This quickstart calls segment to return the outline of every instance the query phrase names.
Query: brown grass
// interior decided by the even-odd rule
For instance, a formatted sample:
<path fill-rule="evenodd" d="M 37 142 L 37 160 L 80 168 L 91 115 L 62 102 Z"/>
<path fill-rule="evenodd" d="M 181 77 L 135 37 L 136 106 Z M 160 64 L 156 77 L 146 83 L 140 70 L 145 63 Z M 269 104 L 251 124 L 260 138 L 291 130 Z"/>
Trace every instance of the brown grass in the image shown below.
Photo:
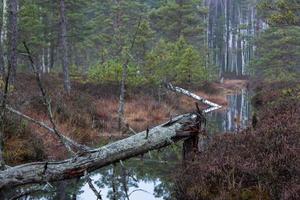
<path fill-rule="evenodd" d="M 43 77 L 43 82 L 46 89 L 52 100 L 52 108 L 56 124 L 59 130 L 69 137 L 81 143 L 89 145 L 96 146 L 101 143 L 103 137 L 125 137 L 132 133 L 125 131 L 126 135 L 118 131 L 117 126 L 117 118 L 119 87 L 117 83 L 102 84 L 82 83 L 78 80 L 72 82 L 72 93 L 70 96 L 63 94 L 62 82 L 61 78 L 54 75 L 48 75 Z M 170 118 L 180 114 L 193 111 L 195 108 L 194 100 L 184 96 L 175 94 L 171 92 L 166 92 L 158 103 L 157 89 L 150 86 L 141 86 L 136 88 L 128 88 L 128 92 L 126 98 L 125 113 L 126 123 L 133 129 L 138 132 L 162 123 Z M 24 74 L 19 74 L 14 92 L 10 95 L 10 101 L 12 105 L 28 115 L 45 123 L 50 124 L 46 114 L 47 111 L 41 100 L 40 92 L 32 75 Z M 66 151 L 56 138 L 45 130 L 30 123 L 29 127 L 36 136 L 43 141 L 47 155 L 56 159 L 66 157 Z M 223 105 L 226 105 L 225 87 L 221 86 L 215 82 L 214 84 L 209 84 L 204 88 L 208 91 L 214 91 L 216 92 L 210 94 L 199 91 L 201 87 L 193 89 L 197 94 Z M 232 87 L 236 82 L 225 82 Z"/>
<path fill-rule="evenodd" d="M 253 200 L 260 199 L 264 200 L 278 199 L 287 200 L 300 199 L 300 159 L 299 155 L 300 143 L 300 83 L 288 84 L 279 83 L 267 86 L 259 91 L 255 101 L 258 111 L 258 122 L 255 128 L 250 128 L 238 134 L 228 134 L 215 136 L 208 146 L 206 150 L 198 153 L 194 162 L 189 163 L 186 168 L 178 170 L 178 175 L 176 179 L 176 188 L 175 193 L 177 199 L 196 200 L 224 199 L 241 200 Z"/>

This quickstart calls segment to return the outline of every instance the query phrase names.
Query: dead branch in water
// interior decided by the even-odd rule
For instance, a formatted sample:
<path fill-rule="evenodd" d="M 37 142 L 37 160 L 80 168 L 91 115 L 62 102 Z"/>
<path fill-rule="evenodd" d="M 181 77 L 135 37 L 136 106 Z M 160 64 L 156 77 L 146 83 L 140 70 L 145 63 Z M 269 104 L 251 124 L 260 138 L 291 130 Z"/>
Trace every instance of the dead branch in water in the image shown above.
<path fill-rule="evenodd" d="M 222 106 L 219 105 L 208 100 L 193 93 L 185 89 L 175 86 L 174 86 L 170 83 L 165 83 L 165 87 L 170 90 L 176 93 L 182 94 L 184 95 L 192 98 L 209 106 L 210 106 L 209 108 L 204 110 L 203 113 L 208 113 L 221 108 Z"/>
<path fill-rule="evenodd" d="M 196 115 L 192 114 L 185 114 L 175 118 L 176 123 L 173 123 L 168 126 L 164 124 L 153 128 L 149 130 L 148 137 L 149 138 L 145 139 L 146 131 L 141 132 L 125 139 L 117 141 L 102 147 L 87 152 L 86 154 L 61 161 L 55 162 L 40 162 L 30 163 L 13 167 L 0 172 L 0 189 L 5 186 L 12 187 L 35 183 L 42 183 L 63 180 L 84 176 L 85 172 L 90 172 L 113 163 L 133 157 L 147 152 L 151 150 L 158 149 L 174 143 L 179 140 L 185 139 L 186 137 L 179 134 L 185 127 L 187 123 L 196 123 Z M 47 167 L 45 171 L 45 166 Z"/>
<path fill-rule="evenodd" d="M 96 149 L 88 150 L 69 159 L 55 162 L 39 162 L 29 163 L 9 168 L 3 171 L 0 171 L 0 189 L 6 187 L 15 187 L 29 184 L 40 183 L 44 183 L 69 179 L 77 177 L 81 177 L 88 173 L 105 166 L 139 155 L 141 155 L 155 149 L 159 149 L 172 144 L 177 141 L 189 138 L 198 134 L 203 130 L 203 119 L 202 112 L 198 107 L 196 112 L 178 116 L 165 123 L 139 133 L 127 138 L 117 141 Z M 176 91 L 180 91 L 199 100 L 214 107 L 205 110 L 204 112 L 207 113 L 219 108 L 220 106 L 195 95 L 186 90 L 175 87 L 171 87 Z M 42 122 L 33 119 L 9 107 L 8 110 L 22 117 L 47 129 L 51 132 L 55 132 L 55 129 L 49 127 Z M 64 142 L 69 142 L 67 138 L 60 134 Z"/>

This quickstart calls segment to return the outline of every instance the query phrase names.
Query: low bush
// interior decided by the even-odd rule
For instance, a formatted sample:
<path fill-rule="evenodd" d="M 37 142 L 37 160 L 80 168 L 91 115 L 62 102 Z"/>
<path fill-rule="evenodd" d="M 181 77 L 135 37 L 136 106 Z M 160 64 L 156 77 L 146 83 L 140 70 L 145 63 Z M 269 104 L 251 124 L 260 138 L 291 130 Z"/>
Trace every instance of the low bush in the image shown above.
<path fill-rule="evenodd" d="M 207 149 L 197 155 L 195 161 L 190 163 L 185 169 L 180 171 L 176 180 L 175 195 L 177 199 L 195 200 L 210 199 L 234 199 L 238 200 L 259 199 L 282 199 L 286 200 L 291 199 L 299 199 L 300 189 L 300 165 L 299 151 L 300 147 L 300 89 L 299 84 L 282 84 L 267 86 L 261 89 L 256 97 L 256 102 L 259 102 L 257 109 L 258 122 L 256 128 L 249 128 L 238 134 L 227 134 L 214 137 Z"/>
<path fill-rule="evenodd" d="M 34 161 L 40 161 L 46 158 L 46 155 L 44 151 L 44 146 L 42 140 L 34 136 L 35 133 L 29 128 L 26 122 L 17 117 L 11 116 L 10 115 L 6 117 L 4 127 L 4 158 L 7 164 L 10 165 L 21 164 L 19 163 Z"/>
<path fill-rule="evenodd" d="M 90 68 L 88 72 L 88 77 L 90 81 L 98 83 L 117 82 L 121 82 L 122 76 L 122 63 L 121 63 L 114 61 L 109 61 L 102 64 L 98 64 Z M 127 84 L 130 86 L 137 86 L 145 83 L 146 81 L 144 77 L 140 74 L 140 70 L 137 66 L 129 65 L 127 69 Z"/>

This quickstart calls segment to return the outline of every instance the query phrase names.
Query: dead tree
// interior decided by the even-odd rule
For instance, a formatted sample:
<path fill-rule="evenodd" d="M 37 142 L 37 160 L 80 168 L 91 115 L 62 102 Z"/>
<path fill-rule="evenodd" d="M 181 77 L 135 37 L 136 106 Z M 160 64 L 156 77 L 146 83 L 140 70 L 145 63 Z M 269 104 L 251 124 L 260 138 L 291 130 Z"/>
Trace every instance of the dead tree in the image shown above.
<path fill-rule="evenodd" d="M 170 83 L 165 83 L 165 87 L 170 90 L 176 93 L 178 93 L 192 98 L 200 102 L 209 106 L 209 108 L 204 110 L 203 113 L 208 113 L 221 108 L 222 106 L 219 105 L 208 100 L 193 93 L 185 89 L 175 86 L 174 86 Z"/>
<path fill-rule="evenodd" d="M 99 148 L 87 151 L 83 154 L 79 154 L 76 156 L 65 160 L 53 162 L 39 162 L 29 163 L 8 168 L 0 172 L 0 190 L 5 187 L 14 187 L 37 183 L 44 183 L 69 179 L 77 177 L 81 177 L 88 173 L 105 166 L 116 163 L 121 160 L 125 160 L 132 157 L 143 154 L 155 149 L 159 149 L 172 144 L 175 142 L 189 138 L 199 133 L 200 129 L 199 123 L 201 119 L 198 114 L 192 113 L 191 113 L 178 116 L 165 123 L 132 136 L 109 144 Z M 208 108 L 202 112 L 206 113 L 216 109 Z"/>
<path fill-rule="evenodd" d="M 140 29 L 141 18 L 140 18 L 134 35 L 132 40 L 131 45 L 127 53 L 128 54 L 126 59 L 123 65 L 122 66 L 122 76 L 120 94 L 119 102 L 118 117 L 118 127 L 120 131 L 124 123 L 124 118 L 125 102 L 126 88 L 127 72 L 128 66 L 130 59 L 130 53 L 132 50 L 135 44 L 136 36 L 137 38 L 139 27 Z"/>
<path fill-rule="evenodd" d="M 187 132 L 182 133 L 182 129 L 186 123 L 195 121 L 197 117 L 193 114 L 186 114 L 176 117 L 171 121 L 153 128 L 149 130 L 148 139 L 145 139 L 146 131 L 137 134 L 125 139 L 118 141 L 112 143 L 97 149 L 91 150 L 85 154 L 61 161 L 55 162 L 40 162 L 30 163 L 9 168 L 0 172 L 0 189 L 6 186 L 12 187 L 35 183 L 42 183 L 69 179 L 84 176 L 84 173 L 93 171 L 97 169 L 128 158 L 143 154 L 151 150 L 158 149 L 174 143 L 175 142 L 191 136 L 191 134 Z"/>

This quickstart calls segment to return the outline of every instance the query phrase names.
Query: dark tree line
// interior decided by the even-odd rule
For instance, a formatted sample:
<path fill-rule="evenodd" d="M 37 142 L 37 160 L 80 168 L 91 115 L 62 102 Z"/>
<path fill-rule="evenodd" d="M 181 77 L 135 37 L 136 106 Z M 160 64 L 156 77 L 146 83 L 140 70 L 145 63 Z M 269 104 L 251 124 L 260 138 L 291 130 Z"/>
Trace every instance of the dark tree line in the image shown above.
<path fill-rule="evenodd" d="M 199 0 L 195 1 L 189 0 L 164 1 L 116 0 L 112 1 L 78 0 L 73 1 L 69 0 L 46 1 L 38 0 L 11 1 L 3 0 L 1 4 L 1 26 L 0 71 L 4 69 L 5 64 L 12 64 L 12 81 L 17 71 L 25 71 L 29 69 L 27 60 L 22 54 L 24 50 L 21 44 L 25 40 L 32 49 L 35 61 L 38 65 L 41 74 L 51 72 L 63 72 L 65 90 L 70 93 L 70 77 L 74 71 L 86 75 L 93 66 L 114 62 L 123 63 L 124 53 L 129 47 L 136 27 L 140 18 L 142 19 L 135 46 L 132 50 L 130 63 L 135 66 L 135 75 L 143 74 L 147 78 L 149 74 L 149 66 L 153 60 L 149 55 L 156 51 L 156 47 L 160 45 L 162 41 L 166 42 L 175 43 L 182 38 L 191 46 L 202 59 L 200 66 L 210 71 L 211 75 L 218 74 L 222 76 L 228 72 L 237 75 L 243 75 L 247 73 L 246 67 L 254 54 L 254 49 L 252 41 L 253 36 L 262 28 L 262 22 L 258 17 L 254 1 L 225 0 L 221 1 L 207 0 L 203 1 Z M 166 62 L 162 57 L 156 63 Z M 151 68 L 151 73 L 155 70 Z"/>

